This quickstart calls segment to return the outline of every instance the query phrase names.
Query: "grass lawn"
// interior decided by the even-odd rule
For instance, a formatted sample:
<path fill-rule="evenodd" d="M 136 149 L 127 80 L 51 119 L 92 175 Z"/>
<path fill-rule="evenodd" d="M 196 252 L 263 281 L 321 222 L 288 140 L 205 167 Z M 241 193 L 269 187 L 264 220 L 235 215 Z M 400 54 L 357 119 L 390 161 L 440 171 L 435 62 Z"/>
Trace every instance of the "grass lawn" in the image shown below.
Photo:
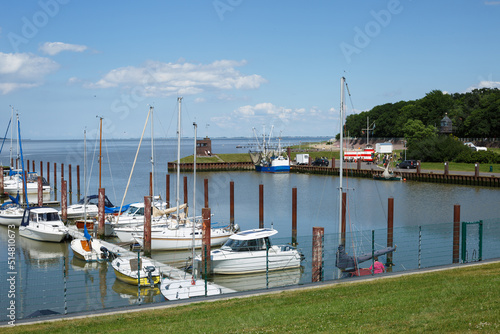
<path fill-rule="evenodd" d="M 271 332 L 282 333 L 420 333 L 424 332 L 447 333 L 481 332 L 500 333 L 500 262 L 434 272 L 425 273 L 347 284 L 341 284 L 280 292 L 272 294 L 208 302 L 201 302 L 170 308 L 87 318 L 79 320 L 67 320 L 48 323 L 2 328 L 2 333 L 125 333 L 263 333 Z"/>

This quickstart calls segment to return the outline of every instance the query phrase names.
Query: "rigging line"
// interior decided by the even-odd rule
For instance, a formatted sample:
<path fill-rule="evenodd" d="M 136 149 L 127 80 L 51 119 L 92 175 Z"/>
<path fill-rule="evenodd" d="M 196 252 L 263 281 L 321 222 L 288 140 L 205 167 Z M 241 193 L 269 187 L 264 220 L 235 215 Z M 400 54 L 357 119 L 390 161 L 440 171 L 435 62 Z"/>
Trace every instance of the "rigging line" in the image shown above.
<path fill-rule="evenodd" d="M 114 196 L 112 197 L 117 198 L 116 193 L 116 189 L 115 189 L 113 176 L 111 170 L 111 165 L 109 162 L 111 161 L 109 156 L 108 143 L 107 139 L 105 139 L 105 145 L 106 153 L 108 164 L 110 176 L 111 182 L 112 187 Z"/>
<path fill-rule="evenodd" d="M 137 159 L 142 142 L 145 131 L 148 123 L 151 110 L 149 110 L 144 126 L 140 140 L 136 153 L 133 164 L 132 168 L 126 187 L 123 198 L 121 203 L 119 212 L 121 212 L 126 196 L 131 179 Z M 116 224 L 118 224 L 118 222 L 120 215 L 118 215 Z"/>

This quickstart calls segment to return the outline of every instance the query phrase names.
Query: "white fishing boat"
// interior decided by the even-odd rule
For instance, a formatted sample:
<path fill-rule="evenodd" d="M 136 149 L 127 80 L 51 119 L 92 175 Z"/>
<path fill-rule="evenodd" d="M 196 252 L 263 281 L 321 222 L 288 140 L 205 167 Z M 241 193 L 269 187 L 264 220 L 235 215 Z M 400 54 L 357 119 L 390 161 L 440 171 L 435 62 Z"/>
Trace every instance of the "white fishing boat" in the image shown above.
<path fill-rule="evenodd" d="M 282 149 L 281 146 L 281 140 L 279 137 L 277 148 L 271 144 L 271 141 L 273 126 L 268 137 L 263 133 L 262 143 L 258 140 L 255 128 L 253 129 L 257 142 L 258 150 L 253 152 L 249 152 L 251 159 L 255 166 L 256 171 L 258 172 L 281 173 L 290 171 L 290 159 Z"/>
<path fill-rule="evenodd" d="M 17 204 L 13 203 L 10 203 L 5 206 L 3 204 L 0 210 L 0 225 L 4 225 L 6 226 L 13 225 L 19 227 L 21 223 L 24 212 L 24 208 L 23 208 Z"/>
<path fill-rule="evenodd" d="M 68 234 L 68 229 L 62 222 L 56 209 L 42 207 L 44 208 L 27 208 L 25 210 L 19 230 L 20 235 L 24 237 L 36 240 L 50 242 L 61 242 Z"/>
<path fill-rule="evenodd" d="M 243 274 L 296 268 L 300 267 L 303 256 L 296 248 L 289 245 L 272 245 L 270 237 L 278 233 L 278 231 L 273 229 L 263 228 L 243 231 L 231 236 L 227 242 L 219 249 L 211 251 L 211 269 L 214 274 Z M 198 267 L 201 263 L 201 257 L 197 256 Z"/>
<path fill-rule="evenodd" d="M 113 268 L 117 279 L 129 284 L 144 286 L 154 286 L 160 282 L 160 270 L 155 266 L 151 260 L 144 257 L 140 258 L 140 263 L 138 257 L 119 257 L 110 262 Z"/>

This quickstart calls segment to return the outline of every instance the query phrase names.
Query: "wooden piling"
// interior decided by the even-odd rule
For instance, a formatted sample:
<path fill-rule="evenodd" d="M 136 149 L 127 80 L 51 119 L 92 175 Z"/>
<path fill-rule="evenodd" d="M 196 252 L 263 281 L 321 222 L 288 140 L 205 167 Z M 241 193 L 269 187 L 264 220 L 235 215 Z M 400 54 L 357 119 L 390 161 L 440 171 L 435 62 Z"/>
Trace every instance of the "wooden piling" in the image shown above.
<path fill-rule="evenodd" d="M 38 176 L 37 179 L 37 186 L 38 202 L 38 206 L 41 207 L 43 206 L 43 187 L 42 176 Z"/>
<path fill-rule="evenodd" d="M 234 181 L 230 181 L 230 224 L 231 230 L 234 226 L 235 219 L 234 216 Z"/>
<path fill-rule="evenodd" d="M 292 245 L 295 246 L 297 245 L 297 188 L 295 187 L 293 188 L 292 189 Z"/>
<path fill-rule="evenodd" d="M 58 164 L 54 163 L 54 201 L 57 201 L 57 165 Z"/>
<path fill-rule="evenodd" d="M 332 161 L 331 168 L 334 169 L 335 167 L 335 157 L 332 157 Z"/>
<path fill-rule="evenodd" d="M 61 163 L 61 174 L 60 179 L 61 177 L 61 183 L 64 178 L 64 163 Z"/>
<path fill-rule="evenodd" d="M 184 190 L 184 203 L 187 204 L 188 202 L 188 189 L 187 176 L 184 176 L 183 180 Z M 187 207 L 186 205 L 185 212 L 187 218 Z"/>
<path fill-rule="evenodd" d="M 444 175 L 447 176 L 449 175 L 449 162 L 445 162 L 444 169 Z"/>
<path fill-rule="evenodd" d="M 72 166 L 70 163 L 68 166 L 68 172 L 69 190 L 69 203 L 71 206 L 72 202 Z"/>
<path fill-rule="evenodd" d="M 479 163 L 476 162 L 475 165 L 475 177 L 479 177 Z"/>
<path fill-rule="evenodd" d="M 80 182 L 80 167 L 81 166 L 77 165 L 77 202 L 81 201 L 80 200 L 81 193 Z"/>
<path fill-rule="evenodd" d="M 67 185 L 65 180 L 62 180 L 61 183 L 61 213 L 62 217 L 61 218 L 64 223 L 66 223 L 67 219 Z"/>
<path fill-rule="evenodd" d="M 453 233 L 453 263 L 459 263 L 460 241 L 460 205 L 456 204 L 455 206 L 454 204 Z"/>
<path fill-rule="evenodd" d="M 346 240 L 346 221 L 347 201 L 347 196 L 346 192 L 342 192 L 342 213 L 341 232 L 341 240 L 340 244 L 345 246 Z"/>
<path fill-rule="evenodd" d="M 50 162 L 47 162 L 47 181 L 50 185 Z"/>
<path fill-rule="evenodd" d="M 264 228 L 264 186 L 265 185 L 261 184 L 259 186 L 259 228 Z"/>
<path fill-rule="evenodd" d="M 395 198 L 392 197 L 388 198 L 388 211 L 387 232 L 387 247 L 393 247 L 393 236 L 394 214 L 394 199 Z M 387 254 L 386 260 L 386 264 L 387 270 L 388 270 L 392 271 L 393 261 L 393 253 L 391 252 Z"/>
<path fill-rule="evenodd" d="M 144 245 L 143 243 L 144 256 L 148 256 L 147 257 L 151 256 L 151 216 L 152 218 L 151 211 L 151 196 L 144 196 L 144 203 L 145 207 L 144 214 Z"/>
<path fill-rule="evenodd" d="M 105 205 L 105 189 L 103 188 L 99 188 L 98 193 L 98 236 L 100 239 L 104 239 L 105 235 L 105 209 L 104 211 Z"/>
<path fill-rule="evenodd" d="M 313 227 L 313 234 L 312 257 L 312 282 L 318 282 L 323 280 L 323 249 L 324 231 L 324 227 Z"/>
<path fill-rule="evenodd" d="M 4 171 L 3 166 L 0 166 L 0 195 L 3 195 L 4 193 Z"/>
<path fill-rule="evenodd" d="M 27 160 L 27 172 L 30 173 L 30 160 Z"/>
<path fill-rule="evenodd" d="M 40 161 L 40 170 L 39 177 L 40 175 L 43 179 L 43 163 L 44 162 Z"/>
<path fill-rule="evenodd" d="M 166 198 L 167 208 L 171 207 L 170 206 L 170 175 L 168 174 L 166 174 Z"/>
<path fill-rule="evenodd" d="M 204 180 L 204 207 L 207 208 L 209 207 L 209 199 L 208 180 L 206 177 Z"/>
<path fill-rule="evenodd" d="M 202 208 L 202 269 L 202 273 L 207 274 L 211 272 L 210 254 L 211 250 L 211 212 L 210 208 Z"/>
<path fill-rule="evenodd" d="M 36 171 L 35 168 L 35 162 L 33 159 L 32 164 L 32 171 L 35 172 Z"/>

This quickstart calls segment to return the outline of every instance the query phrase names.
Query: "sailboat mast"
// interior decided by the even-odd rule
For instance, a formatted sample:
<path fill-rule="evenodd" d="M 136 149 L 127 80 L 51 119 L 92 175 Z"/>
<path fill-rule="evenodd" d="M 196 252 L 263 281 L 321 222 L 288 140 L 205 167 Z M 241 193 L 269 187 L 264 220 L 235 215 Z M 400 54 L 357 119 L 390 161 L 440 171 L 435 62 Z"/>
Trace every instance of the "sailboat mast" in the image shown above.
<path fill-rule="evenodd" d="M 342 204 L 343 182 L 343 128 L 343 124 L 345 104 L 345 77 L 341 77 L 341 94 L 340 117 L 340 153 L 339 184 L 339 237 L 342 232 Z"/>
<path fill-rule="evenodd" d="M 176 201 L 177 211 L 176 209 L 177 220 L 179 223 L 179 204 L 180 200 L 179 196 L 180 190 L 180 155 L 181 133 L 181 105 L 182 97 L 177 97 L 178 103 L 178 115 L 177 134 L 178 138 L 177 145 L 177 175 L 176 196 Z"/>
<path fill-rule="evenodd" d="M 11 168 L 11 170 L 14 169 L 13 166 L 12 153 L 13 155 L 13 145 L 12 147 L 13 139 L 13 134 L 14 122 L 13 118 L 14 112 L 14 108 L 15 107 L 11 106 L 11 125 L 12 123 L 11 130 L 10 148 L 10 158 L 9 165 Z"/>
<path fill-rule="evenodd" d="M 84 173 L 83 177 L 84 181 L 84 223 L 86 226 L 87 218 L 87 214 L 86 210 L 87 204 L 87 188 L 86 173 L 87 175 L 86 168 L 86 156 L 87 152 L 86 145 L 86 130 L 84 130 Z"/>
<path fill-rule="evenodd" d="M 101 189 L 101 179 L 102 161 L 102 121 L 103 117 L 97 116 L 100 120 L 100 133 L 99 152 L 99 189 Z"/>

